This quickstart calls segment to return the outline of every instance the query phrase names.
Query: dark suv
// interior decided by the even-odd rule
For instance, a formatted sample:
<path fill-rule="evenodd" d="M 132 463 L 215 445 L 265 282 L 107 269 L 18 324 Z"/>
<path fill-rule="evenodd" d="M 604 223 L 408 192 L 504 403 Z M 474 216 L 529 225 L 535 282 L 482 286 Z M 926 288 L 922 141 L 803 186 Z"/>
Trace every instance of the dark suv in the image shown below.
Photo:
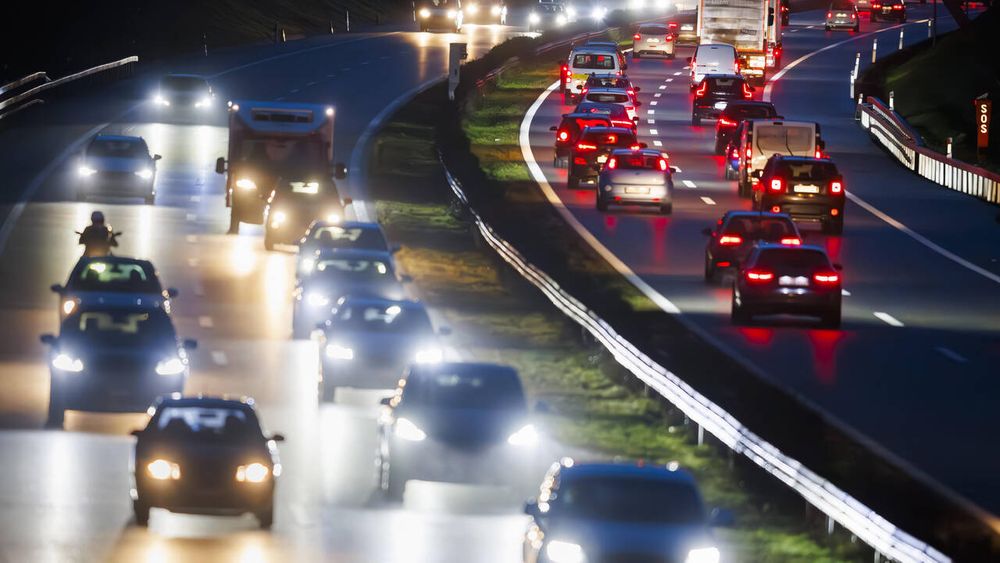
<path fill-rule="evenodd" d="M 870 12 L 870 21 L 874 22 L 878 20 L 896 20 L 902 23 L 906 21 L 906 8 L 903 0 L 873 0 Z"/>
<path fill-rule="evenodd" d="M 570 154 L 580 134 L 585 128 L 597 126 L 609 127 L 613 126 L 610 115 L 605 115 L 590 113 L 573 113 L 563 114 L 560 126 L 553 126 L 549 129 L 557 134 L 554 146 L 555 152 L 553 166 L 557 168 L 563 168 L 567 167 Z"/>
<path fill-rule="evenodd" d="M 733 74 L 709 74 L 704 77 L 695 90 L 692 112 L 692 125 L 699 126 L 702 118 L 717 118 L 727 106 L 729 102 L 741 100 L 751 100 L 754 90 L 741 75 Z"/>
<path fill-rule="evenodd" d="M 845 183 L 835 164 L 829 158 L 821 158 L 774 155 L 766 163 L 759 183 L 754 186 L 753 205 L 756 210 L 787 213 L 797 220 L 820 222 L 825 233 L 832 234 L 841 234 L 843 230 L 843 217 L 845 198 Z"/>
<path fill-rule="evenodd" d="M 645 148 L 645 144 L 637 142 L 635 133 L 630 129 L 619 127 L 587 127 L 580 136 L 578 141 L 572 149 L 567 184 L 568 189 L 577 189 L 581 182 L 596 185 L 601 168 L 608 159 L 608 155 L 616 148 L 630 148 L 634 147 Z"/>

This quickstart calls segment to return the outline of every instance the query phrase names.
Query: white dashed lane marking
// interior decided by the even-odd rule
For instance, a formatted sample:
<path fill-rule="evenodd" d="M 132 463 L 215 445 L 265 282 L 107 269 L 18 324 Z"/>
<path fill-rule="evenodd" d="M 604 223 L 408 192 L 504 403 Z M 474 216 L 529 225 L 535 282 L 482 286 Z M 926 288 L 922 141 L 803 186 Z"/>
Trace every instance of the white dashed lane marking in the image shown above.
<path fill-rule="evenodd" d="M 650 129 L 650 134 L 653 135 L 658 135 L 658 130 L 656 129 Z"/>
<path fill-rule="evenodd" d="M 716 205 L 716 203 L 712 198 L 708 197 L 702 197 L 700 198 L 705 204 L 710 205 Z"/>
<path fill-rule="evenodd" d="M 683 180 L 683 184 L 688 188 L 694 189 L 698 187 L 697 186 L 693 181 L 689 180 Z"/>
<path fill-rule="evenodd" d="M 658 140 L 654 140 L 653 142 L 654 146 L 658 147 L 662 147 L 662 142 Z"/>
<path fill-rule="evenodd" d="M 212 318 L 208 316 L 199 316 L 198 321 L 200 327 L 205 328 L 214 328 L 214 322 Z"/>
<path fill-rule="evenodd" d="M 654 119 L 649 119 L 648 118 L 647 123 L 651 125 L 656 123 Z"/>
<path fill-rule="evenodd" d="M 873 312 L 874 316 L 879 319 L 893 327 L 902 327 L 905 325 L 903 323 L 891 315 L 887 313 L 883 312 Z"/>

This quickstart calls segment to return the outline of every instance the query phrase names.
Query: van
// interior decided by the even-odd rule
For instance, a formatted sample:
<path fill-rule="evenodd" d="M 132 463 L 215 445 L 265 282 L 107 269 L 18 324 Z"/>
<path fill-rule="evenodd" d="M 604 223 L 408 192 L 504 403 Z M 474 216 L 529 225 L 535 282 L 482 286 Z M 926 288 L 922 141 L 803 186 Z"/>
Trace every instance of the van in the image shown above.
<path fill-rule="evenodd" d="M 771 156 L 777 154 L 793 156 L 819 157 L 826 146 L 821 138 L 820 124 L 814 122 L 767 119 L 746 120 L 739 141 L 739 166 L 737 173 L 740 197 L 750 197 L 754 186 L 759 182 L 760 175 L 766 163 Z"/>
<path fill-rule="evenodd" d="M 690 88 L 694 89 L 698 86 L 706 74 L 739 74 L 736 49 L 732 45 L 724 44 L 705 44 L 697 46 L 694 57 L 690 58 L 691 80 Z"/>
<path fill-rule="evenodd" d="M 573 49 L 570 53 L 567 63 L 567 72 L 564 95 L 571 101 L 579 94 L 588 78 L 592 73 L 622 75 L 627 66 L 614 50 L 601 46 L 584 45 Z"/>

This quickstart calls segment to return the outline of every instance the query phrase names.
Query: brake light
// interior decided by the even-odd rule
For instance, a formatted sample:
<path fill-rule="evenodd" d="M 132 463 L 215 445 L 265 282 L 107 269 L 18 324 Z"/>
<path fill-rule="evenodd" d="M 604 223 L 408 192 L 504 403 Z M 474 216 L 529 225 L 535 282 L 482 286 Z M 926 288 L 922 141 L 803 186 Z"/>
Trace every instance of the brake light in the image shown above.
<path fill-rule="evenodd" d="M 856 15 L 852 13 L 850 16 L 852 20 L 856 19 Z"/>
<path fill-rule="evenodd" d="M 833 194 L 843 194 L 843 186 L 841 181 L 832 181 L 830 185 L 830 192 Z"/>
<path fill-rule="evenodd" d="M 735 126 L 738 124 L 734 121 L 732 121 L 723 117 L 720 117 L 717 123 L 719 127 L 726 127 Z"/>
<path fill-rule="evenodd" d="M 738 159 L 739 155 L 738 149 L 737 148 L 733 148 L 731 152 L 731 159 Z"/>
<path fill-rule="evenodd" d="M 637 33 L 633 36 L 634 41 L 635 40 L 640 40 L 641 38 L 641 34 Z"/>
<path fill-rule="evenodd" d="M 832 12 L 828 12 L 826 16 L 828 18 L 832 17 Z"/>
<path fill-rule="evenodd" d="M 816 149 L 814 154 L 815 158 L 820 159 L 818 158 L 823 158 L 823 155 L 821 150 L 820 149 Z"/>
<path fill-rule="evenodd" d="M 668 42 L 669 42 L 673 41 L 674 37 L 672 34 L 667 34 L 665 37 L 665 41 Z"/>
<path fill-rule="evenodd" d="M 558 136 L 557 137 L 559 141 L 567 141 L 569 136 L 568 132 L 564 130 L 562 130 L 558 132 Z"/>
<path fill-rule="evenodd" d="M 635 92 L 633 89 L 629 88 L 628 90 L 627 88 L 627 94 L 631 97 L 635 97 Z"/>
<path fill-rule="evenodd" d="M 840 279 L 838 274 L 834 272 L 826 272 L 822 273 L 818 273 L 814 274 L 813 278 L 816 283 L 821 284 L 827 285 L 831 285 L 839 283 Z"/>
<path fill-rule="evenodd" d="M 659 167 L 661 171 L 667 171 L 669 167 L 668 162 L 664 159 L 659 159 L 658 161 Z"/>
<path fill-rule="evenodd" d="M 616 169 L 617 165 L 617 159 L 615 158 L 610 158 L 607 163 L 606 167 L 612 170 Z"/>
<path fill-rule="evenodd" d="M 612 120 L 612 125 L 630 128 L 635 128 L 635 122 L 631 121 L 619 120 Z"/>
<path fill-rule="evenodd" d="M 629 148 L 631 150 L 636 151 L 641 149 L 640 145 L 636 144 L 632 144 L 634 145 L 630 145 Z"/>
<path fill-rule="evenodd" d="M 779 192 L 783 191 L 783 182 L 781 178 L 775 178 L 770 181 L 770 190 L 775 192 Z"/>
<path fill-rule="evenodd" d="M 703 81 L 699 87 L 697 89 L 695 93 L 696 97 L 700 97 L 704 96 L 707 91 L 707 82 Z"/>
<path fill-rule="evenodd" d="M 676 22 L 670 22 L 669 21 L 668 26 L 671 29 L 675 29 L 678 27 L 678 23 Z"/>
<path fill-rule="evenodd" d="M 892 9 L 897 10 L 902 10 L 903 8 L 903 6 L 899 5 L 894 5 Z"/>
<path fill-rule="evenodd" d="M 751 99 L 752 97 L 752 92 L 750 89 L 749 85 L 745 83 L 744 82 L 742 86 L 743 92 L 743 96 L 747 99 Z"/>
<path fill-rule="evenodd" d="M 745 151 L 745 159 L 748 161 L 752 159 L 752 147 L 748 146 Z"/>
<path fill-rule="evenodd" d="M 771 271 L 755 269 L 746 272 L 746 278 L 749 283 L 767 283 L 774 279 L 774 275 Z"/>
<path fill-rule="evenodd" d="M 587 87 L 585 86 L 581 91 L 581 96 L 586 96 L 589 91 L 589 87 Z"/>
<path fill-rule="evenodd" d="M 739 235 L 729 234 L 723 234 L 719 239 L 719 244 L 722 246 L 737 246 L 742 244 L 743 240 Z"/>
<path fill-rule="evenodd" d="M 784 237 L 780 239 L 780 244 L 784 245 L 795 246 L 800 246 L 802 243 L 800 238 L 794 237 Z"/>
<path fill-rule="evenodd" d="M 584 151 L 595 150 L 598 148 L 597 145 L 595 145 L 584 143 L 578 143 L 576 148 L 580 151 Z"/>

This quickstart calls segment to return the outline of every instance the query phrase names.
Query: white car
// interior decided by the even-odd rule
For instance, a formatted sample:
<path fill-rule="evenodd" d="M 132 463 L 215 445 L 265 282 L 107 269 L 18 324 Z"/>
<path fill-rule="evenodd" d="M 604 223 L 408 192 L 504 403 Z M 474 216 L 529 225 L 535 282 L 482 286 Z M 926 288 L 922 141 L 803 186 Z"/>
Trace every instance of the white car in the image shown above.
<path fill-rule="evenodd" d="M 78 169 L 77 199 L 82 201 L 93 195 L 109 195 L 127 197 L 142 197 L 148 205 L 154 204 L 155 196 L 156 161 L 161 159 L 161 155 L 151 155 L 145 141 L 142 137 L 99 134 L 92 139 L 82 155 Z"/>
<path fill-rule="evenodd" d="M 633 58 L 637 59 L 644 55 L 656 55 L 663 56 L 673 59 L 675 54 L 674 41 L 674 36 L 666 26 L 657 24 L 646 24 L 639 27 L 633 37 Z"/>
<path fill-rule="evenodd" d="M 212 89 L 207 80 L 200 76 L 185 74 L 168 74 L 161 79 L 153 101 L 155 105 L 163 110 L 179 111 L 192 110 L 207 111 L 213 106 L 215 97 Z"/>

